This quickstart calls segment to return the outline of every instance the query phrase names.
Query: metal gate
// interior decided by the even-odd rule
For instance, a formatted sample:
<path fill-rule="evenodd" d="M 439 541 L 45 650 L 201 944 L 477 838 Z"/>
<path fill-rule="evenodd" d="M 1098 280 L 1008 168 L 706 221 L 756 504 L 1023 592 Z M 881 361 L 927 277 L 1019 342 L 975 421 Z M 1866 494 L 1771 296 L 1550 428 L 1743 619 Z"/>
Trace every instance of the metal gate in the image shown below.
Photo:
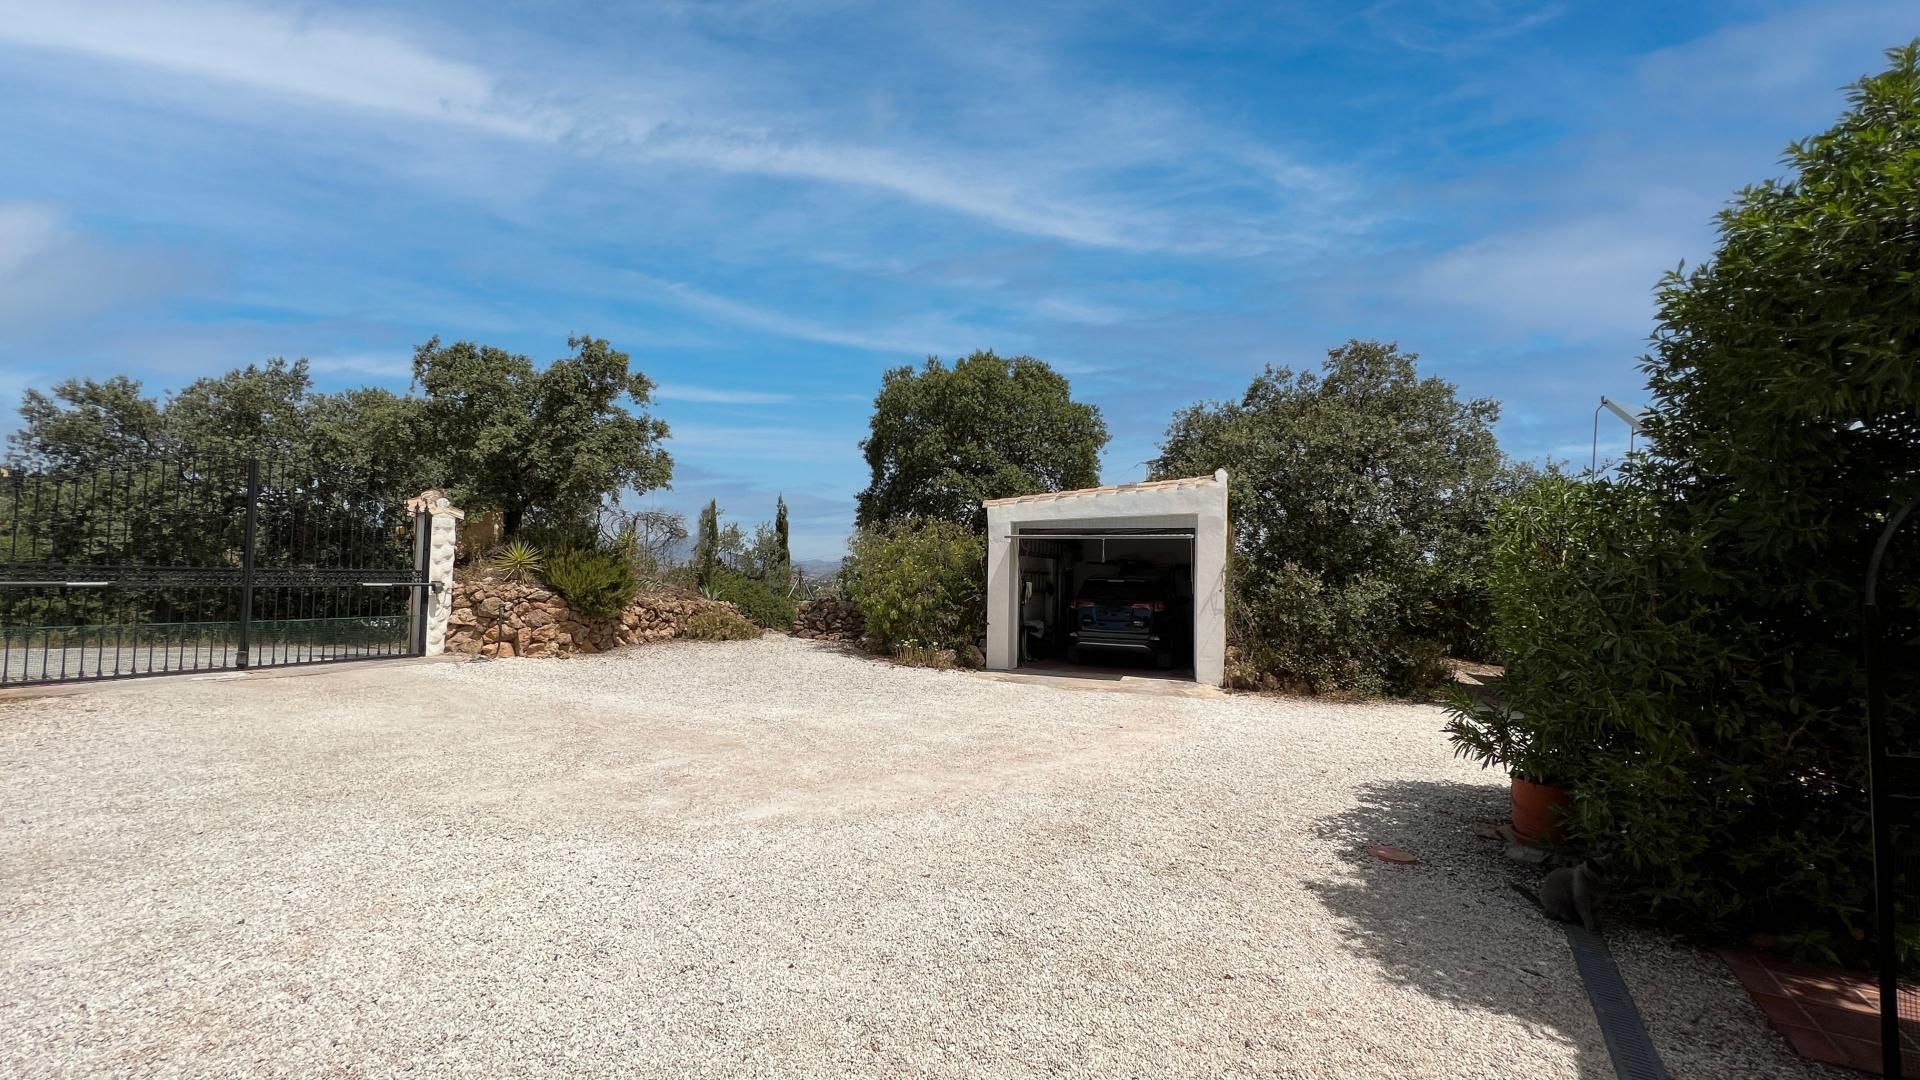
<path fill-rule="evenodd" d="M 347 469 L 217 454 L 198 454 L 0 468 L 0 687 L 419 655 L 424 651 L 426 604 L 425 518 L 405 507 L 405 493 Z"/>
<path fill-rule="evenodd" d="M 1900 579 L 1901 590 L 1886 589 L 1896 581 L 1881 581 L 1891 543 L 1920 503 L 1916 498 L 1893 515 L 1879 539 L 1871 559 L 1864 592 L 1863 638 L 1865 643 L 1879 987 L 1883 1073 L 1892 1080 L 1920 1080 L 1920 620 L 1910 605 L 1914 582 Z M 1910 557 L 1898 563 L 1906 568 L 1915 565 Z M 1898 602 L 1902 594 L 1910 599 L 1907 607 Z"/>

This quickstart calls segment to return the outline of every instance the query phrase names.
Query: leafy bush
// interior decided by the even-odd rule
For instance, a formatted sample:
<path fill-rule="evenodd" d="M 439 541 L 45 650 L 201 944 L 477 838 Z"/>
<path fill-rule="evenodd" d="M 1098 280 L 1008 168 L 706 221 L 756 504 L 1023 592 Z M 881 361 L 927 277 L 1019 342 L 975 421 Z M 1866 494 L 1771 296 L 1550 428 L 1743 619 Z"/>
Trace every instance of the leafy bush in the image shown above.
<path fill-rule="evenodd" d="M 630 560 L 622 553 L 585 548 L 576 548 L 555 553 L 546 562 L 545 577 L 552 588 L 587 615 L 602 618 L 616 616 L 632 601 L 639 588 Z"/>
<path fill-rule="evenodd" d="M 862 532 L 855 536 L 843 573 L 846 596 L 861 608 L 870 642 L 889 653 L 907 649 L 947 650 L 972 658 L 985 631 L 985 546 L 983 538 L 970 526 L 930 518 Z"/>
<path fill-rule="evenodd" d="M 698 612 L 688 619 L 688 636 L 698 640 L 747 640 L 757 638 L 763 633 L 761 628 L 737 613 L 721 609 Z"/>
<path fill-rule="evenodd" d="M 1369 574 L 1337 584 L 1292 562 L 1272 569 L 1234 574 L 1230 579 L 1236 583 L 1231 627 L 1241 657 L 1257 674 L 1256 685 L 1262 688 L 1371 695 L 1430 689 L 1446 678 L 1445 649 L 1441 641 L 1409 632 L 1404 596 L 1387 579 Z"/>
<path fill-rule="evenodd" d="M 772 629 L 788 630 L 792 628 L 796 614 L 794 602 L 785 594 L 765 582 L 722 566 L 715 566 L 711 572 L 707 588 L 711 590 L 710 598 L 731 602 L 748 619 L 759 626 Z"/>
<path fill-rule="evenodd" d="M 1647 635 L 1644 620 L 1657 596 L 1655 542 L 1647 499 L 1634 488 L 1603 482 L 1579 482 L 1557 476 L 1545 478 L 1503 504 L 1494 522 L 1491 591 L 1494 615 L 1493 639 L 1507 666 L 1498 701 L 1475 703 L 1457 693 L 1449 705 L 1448 731 L 1458 753 L 1527 780 L 1573 788 L 1592 775 L 1596 750 L 1615 730 L 1620 693 L 1647 693 L 1646 680 L 1659 674 L 1647 661 L 1664 639 Z"/>
<path fill-rule="evenodd" d="M 1605 867 L 1627 897 L 1670 922 L 1723 933 L 1762 931 L 1806 954 L 1841 954 L 1874 933 L 1859 609 L 1866 554 L 1901 498 L 1920 490 L 1920 335 L 1912 289 L 1919 270 L 1920 48 L 1893 52 L 1892 69 L 1855 86 L 1852 108 L 1833 129 L 1789 149 L 1794 176 L 1748 189 L 1720 216 L 1721 244 L 1711 263 L 1663 282 L 1655 354 L 1644 362 L 1656 400 L 1647 424 L 1650 451 L 1623 467 L 1623 482 L 1537 492 L 1501 519 L 1495 593 L 1509 702 L 1536 744 L 1557 743 L 1552 774 L 1574 791 L 1568 846 Z M 1920 644 L 1920 543 L 1894 543 L 1882 579 L 1892 641 Z M 1909 734 L 1920 730 L 1920 674 L 1909 666 L 1886 700 Z M 1920 880 L 1895 886 L 1900 898 L 1920 897 Z M 1920 964 L 1920 938 L 1904 944 Z"/>
<path fill-rule="evenodd" d="M 1196 405 L 1175 415 L 1151 471 L 1156 480 L 1228 470 L 1236 559 L 1229 600 L 1235 649 L 1260 683 L 1320 691 L 1409 693 L 1428 689 L 1443 672 L 1438 660 L 1451 648 L 1477 648 L 1486 622 L 1487 522 L 1498 499 L 1528 475 L 1508 467 L 1491 431 L 1499 409 L 1491 399 L 1459 400 L 1451 383 L 1417 376 L 1416 357 L 1389 344 L 1355 341 L 1330 351 L 1318 375 L 1269 367 L 1237 401 Z"/>

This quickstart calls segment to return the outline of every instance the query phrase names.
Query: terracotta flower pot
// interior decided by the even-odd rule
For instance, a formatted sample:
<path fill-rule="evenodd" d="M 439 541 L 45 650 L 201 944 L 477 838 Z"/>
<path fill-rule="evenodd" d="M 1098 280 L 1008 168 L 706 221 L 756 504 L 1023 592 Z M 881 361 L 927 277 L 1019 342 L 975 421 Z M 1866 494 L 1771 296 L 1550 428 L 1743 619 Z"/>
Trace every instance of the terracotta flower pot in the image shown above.
<path fill-rule="evenodd" d="M 1562 838 L 1563 830 L 1558 820 L 1560 813 L 1570 807 L 1571 797 L 1565 789 L 1550 785 L 1534 783 L 1516 776 L 1511 779 L 1511 821 L 1516 837 L 1523 843 L 1536 846 L 1548 841 L 1556 841 Z"/>

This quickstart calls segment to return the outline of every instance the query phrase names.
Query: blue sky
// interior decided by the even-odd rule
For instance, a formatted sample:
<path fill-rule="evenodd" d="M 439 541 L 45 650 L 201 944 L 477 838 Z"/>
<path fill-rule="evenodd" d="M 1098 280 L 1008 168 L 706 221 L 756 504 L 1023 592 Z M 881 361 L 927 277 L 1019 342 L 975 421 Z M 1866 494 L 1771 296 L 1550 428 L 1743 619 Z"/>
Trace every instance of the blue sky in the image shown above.
<path fill-rule="evenodd" d="M 1591 408 L 1601 393 L 1638 404 L 1653 285 L 1661 271 L 1711 252 L 1711 215 L 1739 185 L 1778 173 L 1782 146 L 1832 122 L 1847 82 L 1881 65 L 1880 51 L 1920 33 L 1920 4 L 1896 2 L 1535 3 L 1518 0 L 1289 4 L 560 3 L 413 6 L 202 2 L 67 5 L 0 2 L 0 398 L 74 374 L 132 373 L 156 390 L 271 356 L 309 356 L 325 388 L 368 382 L 404 388 L 411 347 L 429 337 L 481 340 L 550 360 L 573 332 L 608 337 L 657 382 L 677 464 L 674 488 L 646 500 L 689 510 L 712 496 L 743 523 L 770 517 L 776 492 L 793 504 L 797 556 L 837 556 L 866 476 L 857 446 L 882 371 L 984 347 L 1048 359 L 1104 412 L 1115 437 L 1103 463 L 1106 482 L 1137 480 L 1176 406 L 1237 394 L 1264 362 L 1307 367 L 1349 336 L 1393 339 L 1468 392 L 1503 400 L 1502 442 L 1515 456 L 1586 459 Z"/>

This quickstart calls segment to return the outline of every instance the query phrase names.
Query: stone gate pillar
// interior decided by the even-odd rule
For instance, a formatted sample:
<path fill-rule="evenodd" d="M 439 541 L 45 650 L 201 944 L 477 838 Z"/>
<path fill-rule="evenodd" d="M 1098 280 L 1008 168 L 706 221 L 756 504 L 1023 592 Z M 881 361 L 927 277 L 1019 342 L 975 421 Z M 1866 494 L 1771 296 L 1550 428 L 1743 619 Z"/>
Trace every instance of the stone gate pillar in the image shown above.
<path fill-rule="evenodd" d="M 427 515 L 425 580 L 433 584 L 420 592 L 421 602 L 427 604 L 427 612 L 424 654 L 431 656 L 445 653 L 449 617 L 452 609 L 454 580 L 453 575 L 458 522 L 464 518 L 464 511 L 453 507 L 443 491 L 430 489 L 408 501 L 409 510 Z"/>

